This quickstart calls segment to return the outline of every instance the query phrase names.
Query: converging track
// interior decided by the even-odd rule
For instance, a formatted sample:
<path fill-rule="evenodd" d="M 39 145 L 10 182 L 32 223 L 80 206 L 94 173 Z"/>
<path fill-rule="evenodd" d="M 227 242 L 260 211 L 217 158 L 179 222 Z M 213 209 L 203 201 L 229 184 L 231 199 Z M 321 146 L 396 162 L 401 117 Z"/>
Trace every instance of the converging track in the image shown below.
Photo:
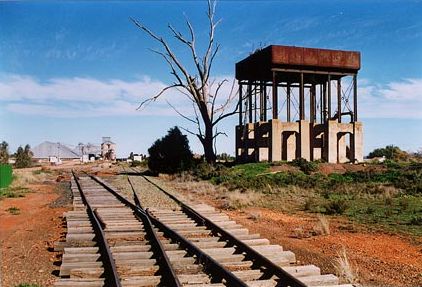
<path fill-rule="evenodd" d="M 302 266 L 295 266 L 295 257 L 292 252 L 283 250 L 280 245 L 271 245 L 267 239 L 260 238 L 259 234 L 251 234 L 244 228 L 210 206 L 202 204 L 194 204 L 188 205 L 144 176 L 146 181 L 176 202 L 180 208 L 172 209 L 144 208 L 137 195 L 140 191 L 134 189 L 129 175 L 128 179 L 133 189 L 133 198 L 127 198 L 104 181 L 95 176 L 73 174 L 71 185 L 74 210 L 65 213 L 68 231 L 65 242 L 59 242 L 55 248 L 64 250 L 60 273 L 61 277 L 54 286 L 111 286 L 196 286 L 253 286 L 257 287 L 276 286 L 336 286 L 349 287 L 353 285 L 338 285 L 338 278 L 333 275 L 320 275 L 320 269 L 314 265 Z"/>

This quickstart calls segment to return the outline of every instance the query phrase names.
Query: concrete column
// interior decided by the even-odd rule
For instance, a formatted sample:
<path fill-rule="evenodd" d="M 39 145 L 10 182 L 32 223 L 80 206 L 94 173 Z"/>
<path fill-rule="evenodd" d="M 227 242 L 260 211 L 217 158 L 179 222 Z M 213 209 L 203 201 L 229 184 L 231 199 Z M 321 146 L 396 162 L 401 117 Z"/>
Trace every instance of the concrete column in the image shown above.
<path fill-rule="evenodd" d="M 352 137 L 351 141 L 352 143 L 351 151 L 352 155 L 352 159 L 356 162 L 363 162 L 363 126 L 361 122 L 354 122 L 353 125 L 354 125 L 353 130 L 354 131 Z"/>
<path fill-rule="evenodd" d="M 277 119 L 273 119 L 269 121 L 270 123 L 270 128 L 269 141 L 270 139 L 269 148 L 269 161 L 281 161 L 282 150 L 281 131 L 281 125 L 279 120 Z"/>
<path fill-rule="evenodd" d="M 347 145 L 346 140 L 346 135 L 341 133 L 337 133 L 338 142 L 337 146 L 338 162 L 340 163 L 344 163 L 348 162 L 348 160 L 346 154 L 346 149 Z"/>
<path fill-rule="evenodd" d="M 310 140 L 310 125 L 309 121 L 305 120 L 300 120 L 299 123 L 299 127 L 300 145 L 299 150 L 300 148 L 300 157 L 305 159 L 309 161 L 310 159 L 311 161 L 310 154 L 310 145 L 311 147 Z"/>
<path fill-rule="evenodd" d="M 298 133 L 294 132 L 289 135 L 287 139 L 285 139 L 286 143 L 286 150 L 284 151 L 282 151 L 286 156 L 285 160 L 287 161 L 291 161 L 295 159 L 296 157 L 297 139 Z"/>
<path fill-rule="evenodd" d="M 314 144 L 312 151 L 313 152 L 312 157 L 313 155 L 312 159 L 313 161 L 318 160 L 322 158 L 322 147 L 318 145 L 317 147 L 316 142 L 320 143 L 322 140 L 322 135 L 317 135 L 319 136 L 314 136 L 312 140 L 313 140 Z"/>
<path fill-rule="evenodd" d="M 327 156 L 326 160 L 330 163 L 337 163 L 337 136 L 338 130 L 337 125 L 337 121 L 333 120 L 329 120 L 327 123 L 327 131 L 325 139 L 326 156 Z"/>
<path fill-rule="evenodd" d="M 254 123 L 249 123 L 246 125 L 247 131 L 247 136 L 245 140 L 246 144 L 246 150 L 247 160 L 249 161 L 255 150 L 255 136 Z"/>

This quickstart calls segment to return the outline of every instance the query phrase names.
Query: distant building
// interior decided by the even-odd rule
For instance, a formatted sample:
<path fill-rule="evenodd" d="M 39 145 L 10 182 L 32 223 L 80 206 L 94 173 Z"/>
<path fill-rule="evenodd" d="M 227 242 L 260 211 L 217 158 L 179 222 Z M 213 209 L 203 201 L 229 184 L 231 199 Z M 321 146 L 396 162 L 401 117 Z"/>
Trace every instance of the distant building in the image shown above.
<path fill-rule="evenodd" d="M 112 142 L 110 137 L 104 137 L 102 138 L 101 151 L 101 155 L 104 160 L 112 160 L 112 161 L 116 160 L 116 144 L 113 142 Z"/>
<path fill-rule="evenodd" d="M 58 142 L 57 143 L 46 141 L 30 149 L 33 153 L 33 158 L 41 161 L 46 160 L 53 164 L 60 164 L 62 160 L 75 160 L 79 159 L 83 162 L 87 162 L 99 157 L 101 152 L 101 148 L 100 146 L 88 143 L 88 144 L 79 143 L 76 147 Z"/>
<path fill-rule="evenodd" d="M 79 143 L 73 150 L 73 151 L 82 156 L 83 155 L 90 155 L 99 156 L 101 153 L 101 147 L 97 145 L 95 145 L 91 143 L 83 144 L 84 143 Z"/>
<path fill-rule="evenodd" d="M 69 146 L 59 142 L 55 143 L 46 141 L 32 148 L 31 149 L 34 159 L 40 159 L 38 160 L 47 159 L 53 162 L 57 162 L 61 159 L 70 160 L 75 159 L 79 159 L 80 155 L 72 150 Z"/>

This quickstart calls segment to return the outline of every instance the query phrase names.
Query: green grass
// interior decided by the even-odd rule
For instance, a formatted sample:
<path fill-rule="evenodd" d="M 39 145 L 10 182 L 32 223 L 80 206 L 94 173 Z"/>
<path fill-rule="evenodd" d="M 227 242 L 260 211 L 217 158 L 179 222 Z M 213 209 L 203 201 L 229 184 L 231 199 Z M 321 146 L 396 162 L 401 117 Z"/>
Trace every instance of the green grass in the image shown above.
<path fill-rule="evenodd" d="M 34 284 L 22 283 L 18 285 L 15 285 L 15 287 L 43 287 L 40 285 Z"/>
<path fill-rule="evenodd" d="M 32 171 L 32 174 L 36 175 L 45 174 L 51 174 L 53 171 L 49 169 L 41 169 L 43 168 L 36 170 Z"/>
<path fill-rule="evenodd" d="M 30 189 L 19 186 L 11 187 L 13 186 L 5 188 L 0 189 L 0 199 L 5 198 L 11 198 L 24 197 L 27 192 L 29 192 L 29 190 Z"/>
<path fill-rule="evenodd" d="M 315 162 L 310 168 L 306 162 L 292 163 L 297 166 L 301 166 L 300 171 L 291 171 L 274 173 L 270 172 L 271 163 L 254 163 L 237 165 L 230 168 L 222 167 L 206 169 L 202 167 L 202 179 L 209 179 L 212 183 L 224 185 L 229 190 L 251 190 L 265 195 L 263 199 L 256 205 L 291 212 L 302 211 L 316 213 L 323 213 L 329 215 L 344 216 L 357 222 L 382 228 L 389 231 L 409 233 L 418 236 L 422 235 L 422 163 L 398 163 L 389 161 L 384 165 L 362 171 L 326 175 L 318 173 Z"/>
<path fill-rule="evenodd" d="M 369 224 L 381 227 L 394 232 L 396 231 L 410 233 L 418 236 L 422 236 L 422 196 L 399 196 L 388 200 L 378 199 L 373 199 L 371 200 L 359 198 L 355 200 L 351 201 L 351 205 L 346 213 L 347 216 L 361 223 Z"/>

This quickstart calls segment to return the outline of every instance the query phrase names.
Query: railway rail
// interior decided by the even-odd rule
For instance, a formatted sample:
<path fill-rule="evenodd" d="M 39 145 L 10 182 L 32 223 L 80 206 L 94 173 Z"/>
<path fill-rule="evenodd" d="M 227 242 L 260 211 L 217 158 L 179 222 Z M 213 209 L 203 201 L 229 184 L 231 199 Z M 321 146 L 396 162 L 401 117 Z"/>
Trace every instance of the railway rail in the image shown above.
<path fill-rule="evenodd" d="M 255 287 L 278 286 L 323 286 L 352 287 L 350 284 L 339 285 L 338 277 L 330 274 L 322 276 L 319 268 L 313 265 L 297 266 L 294 254 L 278 245 L 271 245 L 269 241 L 256 234 L 251 234 L 243 227 L 210 206 L 202 204 L 187 204 L 146 177 L 142 178 L 178 204 L 179 208 L 169 209 L 143 206 L 136 194 L 143 192 L 132 185 L 131 176 L 143 176 L 135 170 L 127 177 L 134 193 L 129 197 L 124 195 L 100 178 L 86 174 L 80 175 L 73 174 L 71 181 L 74 209 L 65 214 L 67 226 L 66 240 L 57 244 L 56 248 L 64 251 L 60 273 L 61 277 L 54 286 L 84 286 L 88 287 L 111 286 L 189 286 L 194 287 L 216 286 L 248 286 Z"/>

